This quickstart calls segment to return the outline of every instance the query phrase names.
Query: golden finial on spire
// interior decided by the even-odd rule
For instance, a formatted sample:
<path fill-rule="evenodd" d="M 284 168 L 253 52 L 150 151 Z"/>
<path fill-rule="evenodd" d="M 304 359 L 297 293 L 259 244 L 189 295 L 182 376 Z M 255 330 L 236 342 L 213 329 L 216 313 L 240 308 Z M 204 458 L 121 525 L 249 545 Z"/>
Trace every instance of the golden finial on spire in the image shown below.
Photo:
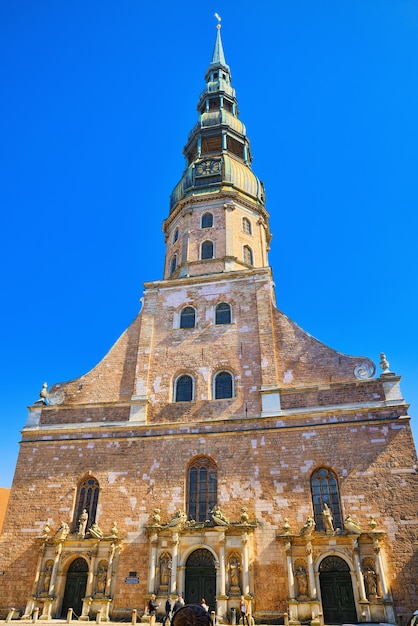
<path fill-rule="evenodd" d="M 221 27 L 221 23 L 220 25 L 221 19 L 221 18 L 218 13 L 215 13 L 214 15 L 218 22 L 217 27 L 219 30 Z"/>

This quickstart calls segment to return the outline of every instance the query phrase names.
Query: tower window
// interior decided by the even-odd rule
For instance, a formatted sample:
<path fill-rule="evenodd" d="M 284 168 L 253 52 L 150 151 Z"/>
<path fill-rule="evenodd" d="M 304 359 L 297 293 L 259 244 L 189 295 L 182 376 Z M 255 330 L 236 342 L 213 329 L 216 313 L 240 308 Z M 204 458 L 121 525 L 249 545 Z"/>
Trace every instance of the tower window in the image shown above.
<path fill-rule="evenodd" d="M 180 328 L 195 328 L 195 310 L 192 306 L 188 306 L 183 308 L 180 314 Z"/>
<path fill-rule="evenodd" d="M 175 402 L 189 402 L 193 400 L 193 378 L 189 375 L 181 375 L 177 380 L 175 384 Z"/>
<path fill-rule="evenodd" d="M 78 491 L 77 504 L 75 511 L 74 527 L 77 528 L 77 523 L 84 510 L 86 511 L 88 516 L 86 529 L 90 528 L 95 521 L 99 494 L 99 483 L 95 478 L 89 477 L 80 482 Z"/>
<path fill-rule="evenodd" d="M 311 477 L 311 489 L 315 521 L 317 530 L 326 530 L 324 525 L 323 514 L 325 503 L 330 510 L 332 515 L 334 529 L 342 529 L 341 509 L 338 484 L 336 475 L 332 470 L 325 468 L 320 468 L 313 473 Z"/>
<path fill-rule="evenodd" d="M 221 303 L 216 306 L 215 313 L 215 325 L 230 324 L 231 322 L 231 306 L 227 303 Z"/>
<path fill-rule="evenodd" d="M 210 512 L 216 504 L 217 498 L 217 468 L 215 462 L 208 457 L 202 456 L 193 461 L 189 466 L 188 475 L 188 518 L 197 522 L 203 522 L 210 518 Z"/>
<path fill-rule="evenodd" d="M 248 218 L 244 217 L 242 220 L 242 228 L 243 232 L 247 234 L 252 235 L 252 226 L 250 221 Z"/>
<path fill-rule="evenodd" d="M 202 243 L 201 248 L 201 258 L 202 260 L 209 259 L 213 258 L 214 254 L 214 249 L 213 242 L 209 240 L 207 240 Z"/>
<path fill-rule="evenodd" d="M 252 249 L 248 246 L 246 244 L 243 248 L 243 259 L 245 263 L 249 265 L 253 265 L 253 254 Z"/>
<path fill-rule="evenodd" d="M 179 237 L 179 230 L 177 227 L 174 232 L 173 239 L 173 243 L 177 242 Z"/>
<path fill-rule="evenodd" d="M 172 274 L 176 271 L 177 267 L 177 255 L 174 255 L 171 260 L 170 267 L 170 274 Z"/>
<path fill-rule="evenodd" d="M 234 390 L 233 389 L 233 377 L 229 372 L 223 371 L 216 374 L 214 384 L 214 395 L 215 399 L 219 399 L 232 398 Z"/>
<path fill-rule="evenodd" d="M 213 214 L 211 213 L 205 213 L 202 215 L 201 222 L 201 228 L 209 228 L 213 227 Z"/>

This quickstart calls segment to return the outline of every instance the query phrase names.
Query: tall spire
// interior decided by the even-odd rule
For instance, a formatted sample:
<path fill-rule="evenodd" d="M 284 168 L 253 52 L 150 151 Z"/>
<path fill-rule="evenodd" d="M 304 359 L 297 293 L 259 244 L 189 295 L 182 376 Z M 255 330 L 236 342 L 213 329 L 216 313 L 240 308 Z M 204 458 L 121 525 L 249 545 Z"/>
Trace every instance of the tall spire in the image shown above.
<path fill-rule="evenodd" d="M 226 63 L 222 42 L 221 35 L 221 19 L 219 15 L 215 12 L 215 16 L 218 21 L 217 28 L 217 35 L 214 49 L 211 64 L 211 66 L 221 66 L 228 67 Z"/>

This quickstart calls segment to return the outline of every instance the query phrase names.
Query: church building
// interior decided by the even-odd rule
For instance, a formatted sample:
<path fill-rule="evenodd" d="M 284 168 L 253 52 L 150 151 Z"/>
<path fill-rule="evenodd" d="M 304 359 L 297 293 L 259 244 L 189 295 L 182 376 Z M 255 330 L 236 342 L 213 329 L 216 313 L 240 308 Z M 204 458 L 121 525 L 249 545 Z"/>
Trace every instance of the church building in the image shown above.
<path fill-rule="evenodd" d="M 82 620 L 130 620 L 134 608 L 145 622 L 149 598 L 155 593 L 162 617 L 167 597 L 182 594 L 186 603 L 199 603 L 203 597 L 219 623 L 239 623 L 241 595 L 249 602 L 254 623 L 322 626 L 347 622 L 394 622 L 418 609 L 417 462 L 407 405 L 400 390 L 400 380 L 381 353 L 378 373 L 371 359 L 342 354 L 310 336 L 278 308 L 268 255 L 271 237 L 263 183 L 252 170 L 252 153 L 224 54 L 219 23 L 213 53 L 197 105 L 198 117 L 184 148 L 186 167 L 173 191 L 163 227 L 166 249 L 163 278 L 145 283 L 140 313 L 98 365 L 80 377 L 42 389 L 39 400 L 30 406 L 0 541 L 0 616 L 44 620 L 72 615 Z"/>

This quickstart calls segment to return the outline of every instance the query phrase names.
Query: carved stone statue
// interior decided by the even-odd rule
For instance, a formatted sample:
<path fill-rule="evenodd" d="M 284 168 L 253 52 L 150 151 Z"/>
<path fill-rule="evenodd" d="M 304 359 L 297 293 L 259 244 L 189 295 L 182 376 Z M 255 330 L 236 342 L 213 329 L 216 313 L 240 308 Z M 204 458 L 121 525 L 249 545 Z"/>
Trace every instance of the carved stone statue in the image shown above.
<path fill-rule="evenodd" d="M 363 572 L 364 581 L 365 585 L 366 595 L 368 599 L 377 597 L 377 575 L 375 571 L 370 568 Z"/>
<path fill-rule="evenodd" d="M 117 526 L 117 522 L 115 521 L 114 520 L 112 528 L 110 530 L 111 536 L 115 538 L 118 536 L 118 531 L 119 533 Z"/>
<path fill-rule="evenodd" d="M 88 520 L 88 514 L 86 509 L 83 509 L 79 519 L 78 532 L 79 537 L 84 538 L 86 531 L 87 524 Z"/>
<path fill-rule="evenodd" d="M 303 598 L 308 597 L 308 574 L 305 568 L 300 564 L 295 571 L 295 577 L 297 581 L 298 587 L 298 597 Z"/>
<path fill-rule="evenodd" d="M 232 555 L 229 560 L 226 568 L 229 575 L 230 587 L 230 591 L 240 591 L 240 577 L 241 565 L 240 558 L 236 555 Z"/>
<path fill-rule="evenodd" d="M 160 510 L 161 509 L 157 508 L 153 510 L 152 523 L 155 525 L 160 525 L 161 521 Z"/>
<path fill-rule="evenodd" d="M 371 515 L 368 524 L 372 531 L 373 532 L 375 531 L 377 527 L 377 523 L 374 517 L 372 516 Z"/>
<path fill-rule="evenodd" d="M 186 522 L 187 518 L 187 516 L 184 510 L 179 510 L 172 518 L 168 523 L 169 528 L 170 527 L 175 527 L 180 526 Z"/>
<path fill-rule="evenodd" d="M 92 536 L 96 538 L 101 538 L 103 537 L 103 533 L 97 523 L 93 523 L 91 527 L 90 526 L 90 531 L 89 531 Z"/>
<path fill-rule="evenodd" d="M 349 515 L 348 514 L 344 521 L 344 527 L 347 532 L 351 534 L 361 534 L 361 528 L 359 524 Z"/>
<path fill-rule="evenodd" d="M 248 512 L 248 508 L 246 507 L 241 507 L 241 512 L 240 519 L 242 524 L 248 524 L 249 517 Z"/>
<path fill-rule="evenodd" d="M 324 503 L 324 508 L 322 512 L 322 517 L 325 531 L 328 533 L 334 533 L 333 518 L 332 513 L 327 504 L 328 503 Z"/>
<path fill-rule="evenodd" d="M 289 534 L 291 528 L 289 523 L 288 518 L 285 518 L 284 522 L 283 529 L 284 534 Z"/>
<path fill-rule="evenodd" d="M 218 525 L 224 526 L 229 524 L 229 521 L 224 514 L 220 508 L 216 505 L 215 505 L 211 511 L 212 518 L 215 524 Z"/>
<path fill-rule="evenodd" d="M 96 594 L 104 594 L 106 586 L 107 572 L 108 564 L 106 560 L 101 560 L 98 566 L 96 582 Z"/>
<path fill-rule="evenodd" d="M 316 525 L 314 520 L 312 517 L 308 517 L 307 520 L 302 528 L 301 527 L 300 534 L 302 535 L 309 536 L 314 532 L 315 528 Z"/>
<path fill-rule="evenodd" d="M 70 531 L 69 526 L 66 522 L 62 521 L 61 520 L 61 524 L 54 536 L 55 539 L 59 541 L 64 541 L 67 537 L 68 536 Z"/>
<path fill-rule="evenodd" d="M 168 587 L 172 565 L 171 561 L 168 555 L 164 555 L 160 561 L 160 586 L 166 588 Z"/>
<path fill-rule="evenodd" d="M 42 587 L 42 591 L 43 595 L 48 593 L 52 575 L 53 567 L 53 562 L 52 560 L 48 560 L 45 564 L 45 565 L 43 576 Z"/>
<path fill-rule="evenodd" d="M 45 540 L 49 539 L 51 533 L 51 529 L 48 523 L 46 523 L 43 529 L 42 534 L 42 539 Z"/>

